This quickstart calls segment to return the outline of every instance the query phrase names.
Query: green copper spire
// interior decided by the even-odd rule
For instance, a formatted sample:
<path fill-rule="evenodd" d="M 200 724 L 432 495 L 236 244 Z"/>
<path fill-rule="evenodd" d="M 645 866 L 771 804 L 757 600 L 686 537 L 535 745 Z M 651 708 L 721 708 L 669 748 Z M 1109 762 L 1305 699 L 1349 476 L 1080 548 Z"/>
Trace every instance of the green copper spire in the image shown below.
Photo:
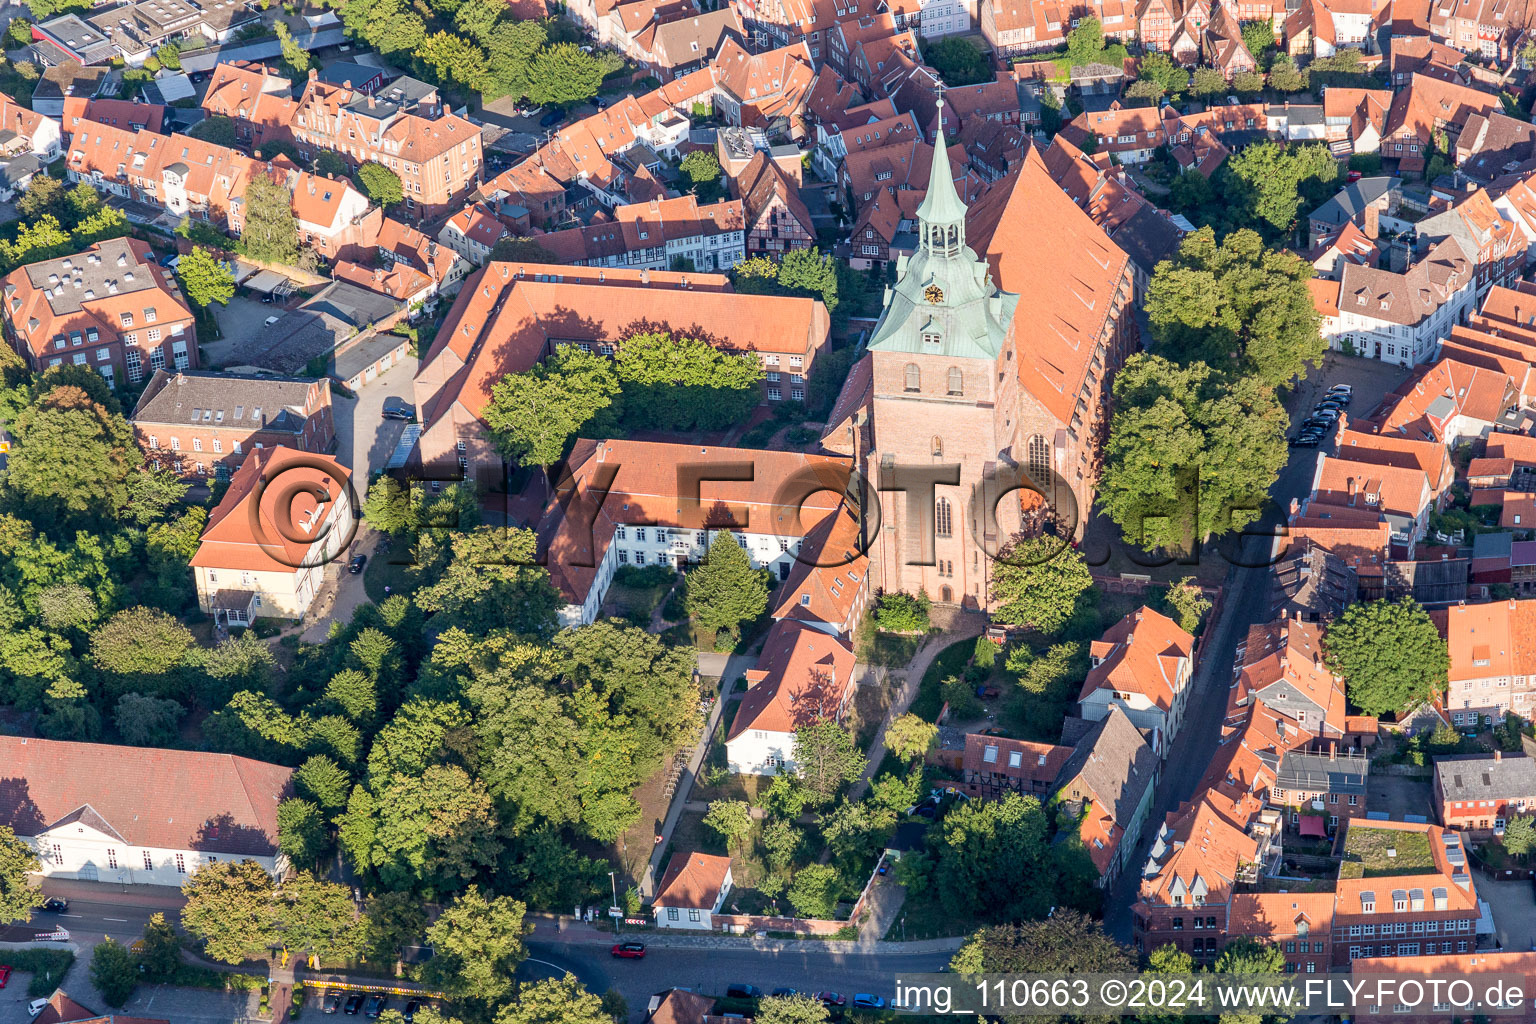
<path fill-rule="evenodd" d="M 943 129 L 943 101 L 941 97 L 936 100 L 939 114 L 927 193 L 917 211 L 924 246 L 933 255 L 958 256 L 964 245 L 964 227 L 966 208 L 954 186 Z"/>

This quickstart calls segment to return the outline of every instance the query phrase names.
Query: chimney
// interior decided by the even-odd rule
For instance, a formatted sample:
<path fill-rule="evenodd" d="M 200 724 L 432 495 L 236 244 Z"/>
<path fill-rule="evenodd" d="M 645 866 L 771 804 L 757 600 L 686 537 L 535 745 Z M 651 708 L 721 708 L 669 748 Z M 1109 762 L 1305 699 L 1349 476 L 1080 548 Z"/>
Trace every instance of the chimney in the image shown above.
<path fill-rule="evenodd" d="M 1494 752 L 1494 759 L 1497 763 L 1502 761 L 1502 750 L 1496 749 Z"/>
<path fill-rule="evenodd" d="M 1350 476 L 1347 480 L 1347 490 L 1349 497 L 1349 503 L 1352 507 L 1356 503 L 1357 487 L 1356 478 Z"/>
<path fill-rule="evenodd" d="M 648 268 L 642 268 L 640 272 L 640 282 L 645 285 L 650 284 L 650 273 Z"/>
<path fill-rule="evenodd" d="M 369 110 L 375 109 L 376 105 L 375 97 L 371 94 L 368 94 L 367 105 Z"/>
<path fill-rule="evenodd" d="M 312 67 L 309 71 L 308 77 L 310 81 L 315 81 L 318 77 L 318 70 L 313 68 Z"/>
<path fill-rule="evenodd" d="M 261 153 L 262 152 L 258 149 L 253 150 L 253 151 L 253 158 L 258 161 L 262 160 Z"/>
<path fill-rule="evenodd" d="M 1337 744 L 1330 744 L 1329 753 L 1329 758 L 1330 762 L 1336 762 L 1337 758 Z"/>
<path fill-rule="evenodd" d="M 186 379 L 184 373 L 178 370 L 176 377 L 176 383 L 179 385 L 184 385 Z"/>
<path fill-rule="evenodd" d="M 344 80 L 343 87 L 348 90 L 352 90 L 352 82 L 349 80 Z"/>
<path fill-rule="evenodd" d="M 1379 237 L 1379 225 L 1380 209 L 1373 204 L 1366 209 L 1363 230 L 1366 237 L 1374 241 Z"/>

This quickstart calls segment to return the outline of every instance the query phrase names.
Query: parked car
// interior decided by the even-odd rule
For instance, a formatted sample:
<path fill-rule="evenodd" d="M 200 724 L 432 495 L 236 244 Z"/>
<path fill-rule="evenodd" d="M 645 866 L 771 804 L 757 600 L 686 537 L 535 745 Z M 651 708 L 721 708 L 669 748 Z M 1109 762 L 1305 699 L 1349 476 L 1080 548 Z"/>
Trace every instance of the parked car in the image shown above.
<path fill-rule="evenodd" d="M 886 1004 L 884 999 L 875 995 L 866 993 L 854 994 L 853 1001 L 854 1008 L 879 1010 L 884 1009 Z"/>
<path fill-rule="evenodd" d="M 1325 420 L 1331 426 L 1339 417 L 1340 413 L 1338 409 L 1334 408 L 1327 408 L 1316 412 L 1314 417 Z"/>
<path fill-rule="evenodd" d="M 564 119 L 564 114 L 558 110 L 551 110 L 539 119 L 539 125 L 542 127 L 552 127 L 559 124 Z"/>
<path fill-rule="evenodd" d="M 645 954 L 645 945 L 638 941 L 626 941 L 614 945 L 611 950 L 611 955 L 616 958 L 635 959 L 642 959 Z"/>
<path fill-rule="evenodd" d="M 358 574 L 362 572 L 367 560 L 367 554 L 357 554 L 349 561 L 347 573 L 354 575 Z"/>
<path fill-rule="evenodd" d="M 29 1004 L 27 1008 L 29 1016 L 33 1018 L 37 1017 L 50 1004 L 46 998 L 40 998 L 32 1000 Z"/>
<path fill-rule="evenodd" d="M 62 913 L 68 910 L 69 904 L 67 898 L 57 897 L 49 897 L 42 906 L 41 909 L 48 912 Z"/>
<path fill-rule="evenodd" d="M 1343 383 L 1330 386 L 1330 393 L 1337 392 L 1348 394 L 1352 394 L 1352 385 Z"/>
<path fill-rule="evenodd" d="M 734 983 L 728 986 L 726 994 L 728 998 L 737 999 L 756 999 L 762 996 L 761 990 L 753 985 L 741 983 Z"/>
<path fill-rule="evenodd" d="M 362 1008 L 364 1001 L 364 996 L 360 993 L 352 993 L 347 997 L 343 1007 L 343 1013 L 346 1015 L 357 1015 Z"/>
<path fill-rule="evenodd" d="M 1292 438 L 1289 441 L 1289 447 L 1296 448 L 1318 448 L 1321 442 L 1319 437 L 1309 435 L 1300 437 Z"/>
<path fill-rule="evenodd" d="M 341 1006 L 343 995 L 342 991 L 333 989 L 327 991 L 322 1002 L 322 1012 L 326 1014 L 334 1014 L 338 1012 Z"/>
<path fill-rule="evenodd" d="M 280 317 L 274 315 L 266 318 L 264 322 L 264 327 L 269 327 L 275 324 L 279 321 Z"/>
<path fill-rule="evenodd" d="M 388 997 L 384 994 L 380 993 L 374 995 L 370 998 L 366 1016 L 372 1019 L 376 1019 L 381 1016 L 388 1003 Z"/>
<path fill-rule="evenodd" d="M 817 992 L 815 998 L 827 1006 L 835 1006 L 840 1007 L 846 1005 L 846 998 L 835 992 L 827 991 Z"/>
<path fill-rule="evenodd" d="M 413 1024 L 414 1020 L 414 1016 L 420 1005 L 419 1001 L 412 999 L 407 1002 L 402 1012 L 402 1018 L 409 1024 Z"/>
<path fill-rule="evenodd" d="M 0 965 L 0 989 L 6 988 L 12 970 L 11 966 L 6 965 Z"/>
<path fill-rule="evenodd" d="M 385 399 L 382 412 L 383 418 L 390 419 L 408 420 L 414 417 L 415 413 L 414 407 L 407 403 L 402 399 L 395 396 L 390 396 Z"/>

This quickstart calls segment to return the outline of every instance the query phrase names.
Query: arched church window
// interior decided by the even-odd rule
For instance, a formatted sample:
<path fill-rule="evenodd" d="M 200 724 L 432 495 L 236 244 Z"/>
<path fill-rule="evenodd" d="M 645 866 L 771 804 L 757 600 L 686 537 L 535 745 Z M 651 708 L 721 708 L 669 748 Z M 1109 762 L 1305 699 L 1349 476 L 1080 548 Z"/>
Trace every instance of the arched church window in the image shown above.
<path fill-rule="evenodd" d="M 920 370 L 917 364 L 913 363 L 908 363 L 905 368 L 905 391 L 910 392 L 916 392 L 920 391 Z"/>
<path fill-rule="evenodd" d="M 948 394 L 951 396 L 958 396 L 963 394 L 963 374 L 959 367 L 950 367 L 948 371 Z"/>

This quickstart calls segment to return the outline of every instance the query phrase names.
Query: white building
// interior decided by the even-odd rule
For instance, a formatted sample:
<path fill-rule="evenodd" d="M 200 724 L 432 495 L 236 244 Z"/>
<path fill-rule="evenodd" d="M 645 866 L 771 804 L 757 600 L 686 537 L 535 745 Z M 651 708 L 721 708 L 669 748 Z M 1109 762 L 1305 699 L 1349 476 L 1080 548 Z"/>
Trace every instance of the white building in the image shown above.
<path fill-rule="evenodd" d="M 1127 615 L 1090 646 L 1091 668 L 1079 697 L 1082 718 L 1095 722 L 1107 717 L 1112 707 L 1119 707 L 1137 728 L 1152 735 L 1154 751 L 1162 758 L 1181 727 L 1189 697 L 1193 660 L 1194 639 L 1173 620 L 1146 606 Z"/>
<path fill-rule="evenodd" d="M 767 637 L 756 668 L 745 672 L 748 689 L 739 706 L 726 739 L 727 762 L 731 771 L 740 774 L 769 775 L 795 771 L 794 749 L 796 729 L 826 719 L 841 721 L 853 693 L 854 650 L 844 637 L 829 633 L 809 622 L 785 618 L 775 623 Z"/>
<path fill-rule="evenodd" d="M 332 457 L 279 446 L 251 451 L 231 478 L 227 492 L 211 516 L 191 562 L 200 609 L 227 626 L 243 627 L 260 617 L 302 619 L 323 582 L 325 565 L 337 558 L 354 535 L 356 523 L 349 471 Z M 280 486 L 266 486 L 281 477 Z"/>
<path fill-rule="evenodd" d="M 288 863 L 277 847 L 277 806 L 291 791 L 291 768 L 224 754 L 0 736 L 0 763 L 9 796 L 0 803 L 0 821 L 37 850 L 43 876 L 126 884 L 180 885 L 201 866 L 221 860 L 254 861 L 277 877 Z"/>
<path fill-rule="evenodd" d="M 654 442 L 579 440 L 571 457 L 572 477 L 561 485 L 558 504 L 539 533 L 550 538 L 544 553 L 552 581 L 566 602 L 558 615 L 561 626 L 585 625 L 595 620 L 614 574 L 623 566 L 669 565 L 679 571 L 702 560 L 714 535 L 725 529 L 747 553 L 754 567 L 770 569 L 772 583 L 788 579 L 807 532 L 838 509 L 848 481 L 849 460 L 835 457 Z M 803 505 L 785 506 L 800 481 L 824 481 L 824 488 L 807 490 Z M 598 482 L 608 470 L 615 474 L 600 487 Z"/>
<path fill-rule="evenodd" d="M 1331 281 L 1317 280 L 1310 282 L 1315 304 L 1323 319 L 1322 333 L 1331 348 L 1408 367 L 1432 358 L 1440 341 L 1475 308 L 1477 284 L 1474 268 L 1455 239 L 1450 237 L 1430 250 L 1421 260 L 1402 274 L 1347 262 L 1341 265 L 1338 286 Z"/>
<path fill-rule="evenodd" d="M 652 903 L 654 917 L 658 927 L 710 930 L 713 926 L 713 916 L 718 914 L 733 885 L 730 858 L 693 852 L 678 852 L 672 856 L 663 874 Z"/>

